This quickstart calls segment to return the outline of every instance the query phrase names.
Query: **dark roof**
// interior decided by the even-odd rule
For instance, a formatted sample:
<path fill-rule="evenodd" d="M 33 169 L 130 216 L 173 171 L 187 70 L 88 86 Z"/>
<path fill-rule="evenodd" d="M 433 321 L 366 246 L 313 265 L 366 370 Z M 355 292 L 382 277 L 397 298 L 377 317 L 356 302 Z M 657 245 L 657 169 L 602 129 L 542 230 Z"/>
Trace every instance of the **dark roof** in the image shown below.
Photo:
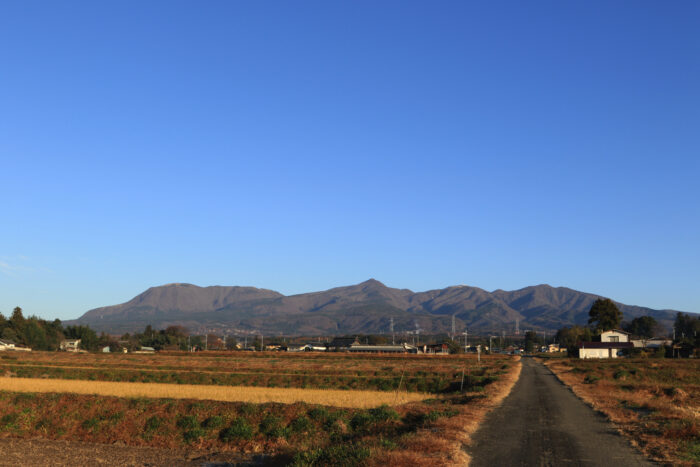
<path fill-rule="evenodd" d="M 329 347 L 350 347 L 352 344 L 357 343 L 357 338 L 355 337 L 337 337 L 333 339 L 329 345 Z"/>
<path fill-rule="evenodd" d="M 7 345 L 15 345 L 15 342 L 11 341 L 13 340 L 5 339 L 0 339 L 0 343 Z"/>
<path fill-rule="evenodd" d="M 619 349 L 628 348 L 633 348 L 634 344 L 630 342 L 580 342 L 580 348 L 589 349 L 598 349 L 621 348 Z"/>

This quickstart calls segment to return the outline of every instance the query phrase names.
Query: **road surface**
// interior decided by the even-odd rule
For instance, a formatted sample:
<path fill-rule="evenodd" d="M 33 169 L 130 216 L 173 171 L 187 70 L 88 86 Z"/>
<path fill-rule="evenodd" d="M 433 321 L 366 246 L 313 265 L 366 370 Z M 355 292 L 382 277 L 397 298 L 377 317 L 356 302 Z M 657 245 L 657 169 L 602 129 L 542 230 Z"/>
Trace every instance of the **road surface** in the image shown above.
<path fill-rule="evenodd" d="M 654 465 L 635 450 L 613 427 L 608 420 L 583 403 L 543 365 L 530 358 L 522 358 L 523 365 L 520 377 L 513 390 L 500 407 L 489 414 L 480 428 L 474 435 L 472 444 L 468 451 L 472 458 L 470 467 L 519 466 L 650 466 Z"/>

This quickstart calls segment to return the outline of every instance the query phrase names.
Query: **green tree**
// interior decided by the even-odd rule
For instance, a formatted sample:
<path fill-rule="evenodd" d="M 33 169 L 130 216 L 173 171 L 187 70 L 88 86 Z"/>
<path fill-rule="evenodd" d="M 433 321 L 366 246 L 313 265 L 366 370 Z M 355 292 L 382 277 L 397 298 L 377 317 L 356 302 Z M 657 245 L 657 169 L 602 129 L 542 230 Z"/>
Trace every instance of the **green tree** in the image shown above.
<path fill-rule="evenodd" d="M 643 338 L 651 338 L 658 332 L 659 328 L 657 321 L 652 316 L 642 316 L 633 319 L 626 327 L 626 330 L 635 336 Z"/>
<path fill-rule="evenodd" d="M 88 326 L 79 325 L 75 326 L 69 326 L 65 328 L 65 336 L 69 339 L 81 339 L 80 347 L 85 350 L 94 351 L 98 349 L 98 337 L 94 330 L 93 330 Z"/>
<path fill-rule="evenodd" d="M 686 346 L 692 346 L 696 348 L 700 347 L 700 316 L 693 317 L 693 316 L 678 312 L 674 324 L 674 330 L 676 342 Z"/>
<path fill-rule="evenodd" d="M 226 349 L 231 350 L 235 349 L 237 344 L 237 339 L 233 336 L 227 336 L 225 340 L 225 343 Z"/>
<path fill-rule="evenodd" d="M 570 327 L 565 327 L 557 331 L 556 340 L 562 348 L 571 349 L 577 347 L 580 342 L 586 342 L 591 341 L 592 337 L 590 328 L 577 325 Z"/>
<path fill-rule="evenodd" d="M 538 350 L 539 346 L 543 345 L 543 339 L 534 331 L 527 331 L 525 335 L 524 347 L 526 352 L 532 352 Z"/>
<path fill-rule="evenodd" d="M 595 324 L 594 327 L 597 333 L 612 329 L 619 327 L 623 317 L 622 313 L 611 299 L 597 299 L 592 306 L 589 312 L 588 324 Z"/>
<path fill-rule="evenodd" d="M 459 342 L 452 339 L 446 339 L 445 342 L 447 344 L 449 353 L 452 354 L 459 354 L 464 352 L 464 350 L 462 346 L 461 346 Z"/>

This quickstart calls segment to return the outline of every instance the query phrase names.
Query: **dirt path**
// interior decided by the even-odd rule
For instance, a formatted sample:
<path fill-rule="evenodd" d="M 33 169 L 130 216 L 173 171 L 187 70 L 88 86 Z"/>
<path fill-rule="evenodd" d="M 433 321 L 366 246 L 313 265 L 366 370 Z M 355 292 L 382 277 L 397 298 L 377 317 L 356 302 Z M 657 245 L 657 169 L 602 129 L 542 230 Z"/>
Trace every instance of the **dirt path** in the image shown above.
<path fill-rule="evenodd" d="M 487 416 L 481 427 L 473 437 L 473 441 L 468 451 L 472 458 L 470 467 L 495 466 L 648 466 L 655 465 L 643 457 L 620 436 L 606 419 L 579 400 L 567 387 L 560 383 L 548 368 L 530 358 L 522 358 L 523 366 L 520 379 L 502 405 Z"/>
<path fill-rule="evenodd" d="M 35 439 L 18 439 L 6 438 L 0 440 L 0 466 L 71 466 L 171 466 L 175 467 L 236 466 L 246 466 L 261 465 L 261 460 L 232 453 L 211 453 L 179 451 L 145 447 L 137 447 Z"/>

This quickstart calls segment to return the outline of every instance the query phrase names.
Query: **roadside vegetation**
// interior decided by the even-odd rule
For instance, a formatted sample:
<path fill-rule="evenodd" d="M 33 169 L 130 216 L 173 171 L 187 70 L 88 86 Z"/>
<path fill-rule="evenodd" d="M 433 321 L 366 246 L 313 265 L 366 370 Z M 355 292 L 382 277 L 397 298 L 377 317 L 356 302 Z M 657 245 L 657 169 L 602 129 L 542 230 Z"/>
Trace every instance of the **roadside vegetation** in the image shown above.
<path fill-rule="evenodd" d="M 546 359 L 545 364 L 582 399 L 609 417 L 626 437 L 650 458 L 663 464 L 684 465 L 700 465 L 700 361 L 696 359 L 664 359 L 645 358 L 602 360 L 556 359 Z"/>

